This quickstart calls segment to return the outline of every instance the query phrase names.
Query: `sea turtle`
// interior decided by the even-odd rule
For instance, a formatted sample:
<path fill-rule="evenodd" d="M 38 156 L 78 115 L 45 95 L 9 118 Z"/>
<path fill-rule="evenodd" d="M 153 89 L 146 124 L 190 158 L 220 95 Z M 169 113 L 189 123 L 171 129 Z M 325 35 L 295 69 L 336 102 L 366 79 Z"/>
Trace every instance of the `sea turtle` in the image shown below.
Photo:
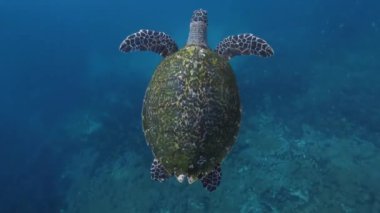
<path fill-rule="evenodd" d="M 143 29 L 126 37 L 119 47 L 122 52 L 141 51 L 151 51 L 159 54 L 165 58 L 157 67 L 146 91 L 142 112 L 142 120 L 144 133 L 147 143 L 152 150 L 154 157 L 150 172 L 152 179 L 161 182 L 173 175 L 180 183 L 187 177 L 188 182 L 192 183 L 199 178 L 206 190 L 213 191 L 220 183 L 222 174 L 220 164 L 236 141 L 240 120 L 240 103 L 237 84 L 231 67 L 228 61 L 232 57 L 240 55 L 255 55 L 263 57 L 273 56 L 273 50 L 267 42 L 249 33 L 229 36 L 220 42 L 214 51 L 209 48 L 207 42 L 207 28 L 208 24 L 207 11 L 200 9 L 193 11 L 190 24 L 190 30 L 186 46 L 179 50 L 174 40 L 167 33 Z"/>

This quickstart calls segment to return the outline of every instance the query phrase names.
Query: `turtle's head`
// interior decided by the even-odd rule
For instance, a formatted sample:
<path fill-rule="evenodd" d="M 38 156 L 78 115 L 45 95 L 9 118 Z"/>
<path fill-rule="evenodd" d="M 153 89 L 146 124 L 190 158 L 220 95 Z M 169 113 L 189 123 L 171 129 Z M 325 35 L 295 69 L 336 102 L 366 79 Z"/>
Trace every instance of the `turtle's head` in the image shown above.
<path fill-rule="evenodd" d="M 191 18 L 191 22 L 196 22 L 200 21 L 206 24 L 207 27 L 208 22 L 207 11 L 202 9 L 198 9 L 198 10 L 193 11 L 193 14 Z"/>
<path fill-rule="evenodd" d="M 199 9 L 194 11 L 192 16 L 191 19 L 190 26 L 190 30 L 187 42 L 187 45 L 195 45 L 202 46 L 207 48 L 208 47 L 207 40 L 207 26 L 208 24 L 207 11 L 202 9 Z"/>

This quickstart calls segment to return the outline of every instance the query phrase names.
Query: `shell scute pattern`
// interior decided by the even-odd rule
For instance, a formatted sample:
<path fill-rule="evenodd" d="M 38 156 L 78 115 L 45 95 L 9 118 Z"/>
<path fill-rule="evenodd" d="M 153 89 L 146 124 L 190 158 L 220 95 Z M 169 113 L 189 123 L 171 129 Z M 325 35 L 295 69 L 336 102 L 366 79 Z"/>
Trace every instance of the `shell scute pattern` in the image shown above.
<path fill-rule="evenodd" d="M 234 75 L 230 66 L 226 60 L 208 49 L 197 46 L 187 46 L 163 60 L 156 70 L 146 92 L 143 109 L 143 126 L 146 139 L 156 157 L 170 174 L 185 174 L 195 177 L 210 172 L 217 164 L 221 162 L 235 141 L 239 126 L 240 118 L 240 104 L 237 86 Z"/>

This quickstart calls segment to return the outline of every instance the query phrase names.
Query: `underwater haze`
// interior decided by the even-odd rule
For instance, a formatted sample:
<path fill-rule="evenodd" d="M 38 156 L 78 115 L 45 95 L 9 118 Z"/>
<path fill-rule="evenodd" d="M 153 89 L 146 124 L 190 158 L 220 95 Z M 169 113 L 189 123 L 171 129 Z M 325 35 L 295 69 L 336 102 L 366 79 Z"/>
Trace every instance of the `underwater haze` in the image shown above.
<path fill-rule="evenodd" d="M 292 1 L 276 0 L 177 1 L 85 0 L 34 0 L 0 0 L 0 213 L 104 213 L 139 212 L 169 213 L 186 212 L 235 212 L 244 213 L 263 212 L 355 212 L 380 213 L 380 2 L 375 0 L 296 0 Z M 146 52 L 121 53 L 118 48 L 124 37 L 141 29 L 151 29 L 166 32 L 182 47 L 186 44 L 192 11 L 201 8 L 208 10 L 208 43 L 214 49 L 220 40 L 230 35 L 250 32 L 268 41 L 275 51 L 274 57 L 264 58 L 253 56 L 234 57 L 230 61 L 236 76 L 241 98 L 242 118 L 238 140 L 222 164 L 223 176 L 219 187 L 213 192 L 206 191 L 199 182 L 191 184 L 178 183 L 174 177 L 162 183 L 150 180 L 150 166 L 154 156 L 145 141 L 141 125 L 141 110 L 145 91 L 156 67 L 163 58 L 157 54 Z"/>

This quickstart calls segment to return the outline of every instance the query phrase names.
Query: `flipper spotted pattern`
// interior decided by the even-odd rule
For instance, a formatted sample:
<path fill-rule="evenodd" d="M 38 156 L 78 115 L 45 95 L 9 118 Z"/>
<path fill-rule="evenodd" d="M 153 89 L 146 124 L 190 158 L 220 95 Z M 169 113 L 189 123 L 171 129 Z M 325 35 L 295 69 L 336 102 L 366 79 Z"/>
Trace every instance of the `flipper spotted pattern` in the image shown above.
<path fill-rule="evenodd" d="M 224 39 L 217 45 L 216 52 L 221 56 L 229 59 L 235 56 L 242 55 L 254 55 L 263 57 L 267 57 L 272 56 L 274 52 L 271 46 L 264 40 L 253 35 L 249 33 L 242 34 L 229 36 Z"/>
<path fill-rule="evenodd" d="M 142 29 L 137 32 L 130 35 L 125 38 L 122 42 L 119 48 L 122 52 L 141 51 L 151 51 L 159 54 L 164 57 L 165 57 L 177 51 L 178 49 L 177 45 L 171 37 L 165 33 L 152 30 Z"/>
<path fill-rule="evenodd" d="M 210 192 L 215 190 L 218 185 L 219 187 L 220 181 L 221 183 L 221 178 L 222 174 L 220 165 L 218 164 L 212 171 L 201 179 L 204 189 L 205 188 Z"/>
<path fill-rule="evenodd" d="M 156 159 L 154 159 L 152 163 L 150 171 L 151 175 L 151 179 L 157 181 L 162 182 L 166 180 L 166 179 L 170 177 L 170 176 L 166 171 L 162 164 Z"/>

